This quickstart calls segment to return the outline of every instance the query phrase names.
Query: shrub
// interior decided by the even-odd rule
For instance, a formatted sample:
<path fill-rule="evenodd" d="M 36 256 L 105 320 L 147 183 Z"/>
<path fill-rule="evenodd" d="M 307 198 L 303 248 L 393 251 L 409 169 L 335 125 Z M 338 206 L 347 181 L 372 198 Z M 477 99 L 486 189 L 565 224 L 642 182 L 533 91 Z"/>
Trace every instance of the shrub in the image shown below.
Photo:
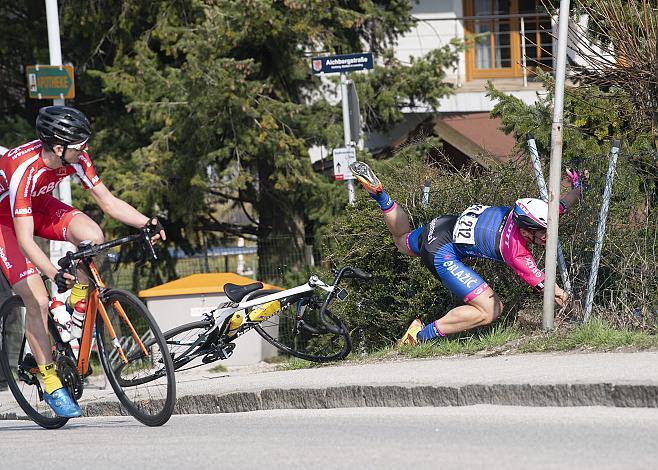
<path fill-rule="evenodd" d="M 376 276 L 373 282 L 356 285 L 347 300 L 335 308 L 352 328 L 354 342 L 369 350 L 390 344 L 401 335 L 413 318 L 419 317 L 426 323 L 440 317 L 460 302 L 416 259 L 400 254 L 395 247 L 378 206 L 363 190 L 358 189 L 356 204 L 335 219 L 331 227 L 331 238 L 325 249 L 331 263 L 340 266 L 351 264 L 370 271 Z M 511 205 L 518 197 L 537 197 L 538 192 L 525 156 L 519 160 L 487 169 L 476 167 L 457 169 L 445 162 L 429 163 L 423 158 L 428 141 L 420 141 L 406 147 L 389 160 L 369 162 L 391 196 L 409 214 L 412 229 L 442 214 L 458 214 L 471 204 L 478 202 L 489 205 Z M 599 280 L 597 316 L 614 317 L 613 324 L 653 327 L 650 315 L 658 304 L 656 266 L 649 261 L 656 234 L 656 211 L 639 223 L 627 224 L 628 214 L 641 207 L 642 191 L 627 191 L 622 195 L 618 194 L 612 199 Z M 584 299 L 591 262 L 606 165 L 604 157 L 593 168 L 592 188 L 583 204 L 572 208 L 561 220 L 560 236 L 576 299 Z M 506 309 L 497 324 L 513 322 L 520 308 L 530 312 L 536 323 L 541 323 L 541 295 L 537 295 L 504 264 L 487 260 L 466 259 L 468 263 L 484 278 L 500 297 Z M 621 189 L 636 184 L 631 170 L 620 161 L 617 183 Z M 427 179 L 431 184 L 429 206 L 422 205 L 422 187 Z M 531 247 L 541 267 L 545 256 L 543 248 Z M 611 311 L 622 304 L 625 308 Z M 558 274 L 557 284 L 563 285 Z"/>

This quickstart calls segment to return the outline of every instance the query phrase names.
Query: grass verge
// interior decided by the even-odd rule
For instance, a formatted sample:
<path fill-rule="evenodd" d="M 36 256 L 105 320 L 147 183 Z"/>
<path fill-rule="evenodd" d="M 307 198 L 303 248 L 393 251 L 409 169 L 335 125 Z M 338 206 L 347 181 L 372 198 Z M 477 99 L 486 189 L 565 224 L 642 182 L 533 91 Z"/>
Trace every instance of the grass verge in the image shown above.
<path fill-rule="evenodd" d="M 584 325 L 564 326 L 554 332 L 547 332 L 532 330 L 524 330 L 516 326 L 496 326 L 478 333 L 469 334 L 411 346 L 400 346 L 394 345 L 373 351 L 365 355 L 351 354 L 346 361 L 361 363 L 387 361 L 403 358 L 424 358 L 479 354 L 487 356 L 541 352 L 580 351 L 596 352 L 618 351 L 635 351 L 658 348 L 658 335 L 624 329 L 617 329 L 600 320 L 593 320 Z M 319 367 L 323 365 L 299 359 L 292 358 L 280 364 L 277 370 L 292 370 Z"/>

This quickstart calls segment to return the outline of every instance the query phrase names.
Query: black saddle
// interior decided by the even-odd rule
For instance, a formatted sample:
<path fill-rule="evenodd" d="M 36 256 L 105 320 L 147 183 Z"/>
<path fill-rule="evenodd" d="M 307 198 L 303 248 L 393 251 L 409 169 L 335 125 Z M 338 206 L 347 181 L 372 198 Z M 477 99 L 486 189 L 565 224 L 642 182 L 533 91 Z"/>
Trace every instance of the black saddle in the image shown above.
<path fill-rule="evenodd" d="M 260 282 L 257 282 L 246 285 L 237 285 L 229 283 L 224 285 L 224 292 L 229 299 L 234 302 L 239 302 L 248 294 L 263 288 L 263 284 Z"/>

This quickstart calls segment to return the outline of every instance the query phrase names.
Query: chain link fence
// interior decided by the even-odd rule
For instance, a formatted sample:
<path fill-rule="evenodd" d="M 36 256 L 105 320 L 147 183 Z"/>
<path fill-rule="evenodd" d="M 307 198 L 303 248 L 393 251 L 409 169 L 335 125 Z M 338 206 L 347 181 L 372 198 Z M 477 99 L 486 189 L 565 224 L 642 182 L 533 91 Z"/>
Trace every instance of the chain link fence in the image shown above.
<path fill-rule="evenodd" d="M 166 282 L 165 276 L 171 280 L 201 273 L 212 273 L 229 272 L 260 281 L 285 287 L 301 282 L 312 271 L 319 268 L 318 264 L 322 261 L 321 250 L 323 239 L 306 240 L 300 244 L 297 238 L 290 236 L 279 236 L 265 238 L 259 242 L 253 241 L 244 243 L 236 241 L 236 245 L 214 248 L 205 253 L 188 255 L 180 251 L 170 251 L 170 259 L 157 262 L 152 267 L 150 263 L 135 270 L 135 263 L 115 263 L 112 257 L 104 265 L 102 271 L 112 285 L 137 292 Z M 167 275 L 156 276 L 152 274 L 159 269 L 157 263 L 167 263 Z"/>

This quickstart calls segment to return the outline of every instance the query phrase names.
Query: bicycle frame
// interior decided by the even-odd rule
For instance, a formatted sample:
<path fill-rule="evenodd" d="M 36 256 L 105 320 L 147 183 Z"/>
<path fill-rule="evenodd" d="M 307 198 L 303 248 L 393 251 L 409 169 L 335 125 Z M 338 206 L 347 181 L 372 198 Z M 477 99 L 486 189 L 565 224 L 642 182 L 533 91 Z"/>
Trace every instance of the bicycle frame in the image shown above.
<path fill-rule="evenodd" d="M 304 297 L 318 288 L 328 293 L 320 310 L 320 319 L 326 326 L 325 314 L 327 307 L 337 295 L 341 300 L 345 298 L 347 291 L 337 286 L 341 279 L 351 273 L 357 278 L 370 279 L 372 275 L 348 266 L 341 269 L 336 273 L 333 283 L 330 285 L 320 280 L 318 276 L 312 275 L 306 283 L 289 289 L 252 299 L 250 298 L 263 290 L 258 290 L 248 294 L 238 303 L 231 302 L 223 303 L 206 314 L 206 318 L 213 320 L 214 324 L 203 337 L 197 338 L 181 356 L 185 356 L 199 346 L 204 344 L 210 334 L 226 326 L 229 318 L 236 312 L 260 305 L 277 300 L 289 300 L 289 304 L 298 297 Z M 232 340 L 245 333 L 260 322 L 253 322 L 247 319 L 245 322 L 231 339 Z M 219 314 L 215 314 L 219 309 Z"/>
<path fill-rule="evenodd" d="M 80 339 L 80 347 L 77 360 L 77 368 L 82 377 L 88 375 L 92 344 L 97 314 L 100 314 L 106 329 L 111 338 L 112 343 L 124 364 L 128 363 L 127 358 L 113 328 L 107 312 L 102 302 L 102 296 L 107 287 L 103 281 L 98 270 L 95 265 L 92 258 L 96 255 L 113 247 L 143 238 L 144 234 L 140 233 L 90 247 L 74 253 L 68 252 L 66 256 L 59 261 L 60 266 L 65 269 L 70 269 L 75 266 L 74 261 L 78 260 L 82 263 L 89 278 L 90 285 L 82 335 Z M 149 353 L 119 302 L 115 300 L 114 305 L 121 318 L 128 327 L 133 338 L 144 354 L 148 357 Z M 156 254 L 152 251 L 153 257 Z"/>

